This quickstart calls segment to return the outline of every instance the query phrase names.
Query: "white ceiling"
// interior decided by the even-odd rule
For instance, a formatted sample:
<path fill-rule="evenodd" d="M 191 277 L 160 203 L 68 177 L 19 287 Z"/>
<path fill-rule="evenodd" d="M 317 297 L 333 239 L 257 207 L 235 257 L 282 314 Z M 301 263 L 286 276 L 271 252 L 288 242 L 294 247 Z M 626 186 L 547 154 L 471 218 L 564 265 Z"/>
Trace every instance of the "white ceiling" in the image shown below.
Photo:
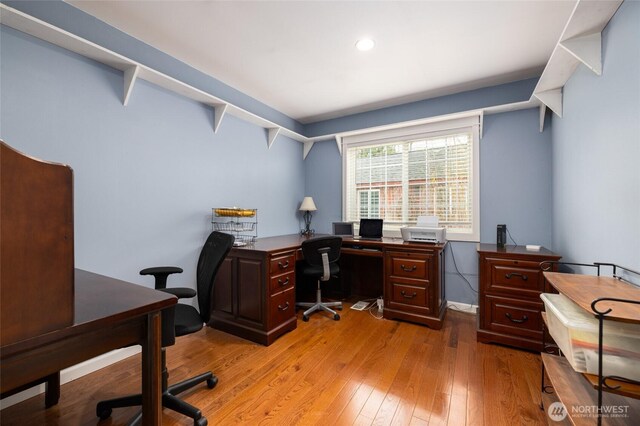
<path fill-rule="evenodd" d="M 321 1 L 94 1 L 70 0 L 71 4 L 303 123 L 311 122 L 408 102 L 500 84 L 540 75 L 575 5 L 575 1 Z M 364 35 L 375 39 L 376 46 L 371 52 L 361 52 L 355 49 L 355 42 Z"/>

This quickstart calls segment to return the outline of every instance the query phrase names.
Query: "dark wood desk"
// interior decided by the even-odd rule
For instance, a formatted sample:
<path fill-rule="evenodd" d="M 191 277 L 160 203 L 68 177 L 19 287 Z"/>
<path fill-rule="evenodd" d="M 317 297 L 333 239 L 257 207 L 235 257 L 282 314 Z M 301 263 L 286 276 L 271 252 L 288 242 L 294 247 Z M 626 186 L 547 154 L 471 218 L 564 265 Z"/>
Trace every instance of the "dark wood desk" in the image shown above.
<path fill-rule="evenodd" d="M 219 271 L 215 282 L 210 326 L 268 346 L 283 334 L 296 328 L 295 301 L 295 288 L 296 282 L 295 263 L 302 258 L 300 244 L 308 238 L 296 234 L 256 239 L 254 244 L 232 249 Z M 446 305 L 444 298 L 444 244 L 409 243 L 399 239 L 385 238 L 378 241 L 343 238 L 342 259 L 355 258 L 369 263 L 373 267 L 349 268 L 348 272 L 341 267 L 341 274 L 345 275 L 361 289 L 372 284 L 377 294 L 384 293 L 384 317 L 388 319 L 400 319 L 427 325 L 438 330 L 442 326 Z"/>
<path fill-rule="evenodd" d="M 71 326 L 7 345 L 0 348 L 0 381 L 2 394 L 45 377 L 58 377 L 61 370 L 111 350 L 135 344 L 142 345 L 142 365 L 143 425 L 161 425 L 161 311 L 177 304 L 175 296 L 93 273 L 76 269 L 75 276 L 74 320 Z M 47 400 L 57 400 L 60 384 L 52 382 L 59 389 L 48 389 Z"/>

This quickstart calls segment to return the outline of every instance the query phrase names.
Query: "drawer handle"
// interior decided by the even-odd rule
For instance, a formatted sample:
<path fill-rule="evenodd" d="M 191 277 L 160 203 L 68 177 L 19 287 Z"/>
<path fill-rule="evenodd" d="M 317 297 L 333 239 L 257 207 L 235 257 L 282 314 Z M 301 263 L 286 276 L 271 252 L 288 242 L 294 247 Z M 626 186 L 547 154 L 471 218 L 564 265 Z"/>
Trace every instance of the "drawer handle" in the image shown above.
<path fill-rule="evenodd" d="M 505 313 L 505 316 L 512 322 L 520 324 L 525 322 L 528 320 L 528 316 L 527 315 L 523 315 L 522 319 L 518 319 L 512 318 L 511 314 L 509 313 Z"/>
<path fill-rule="evenodd" d="M 280 279 L 278 279 L 278 284 L 281 286 L 285 286 L 289 284 L 289 279 L 288 277 L 283 281 Z"/>
<path fill-rule="evenodd" d="M 410 295 L 406 294 L 407 293 L 403 290 L 402 289 L 401 294 L 404 298 L 411 299 L 417 296 L 417 294 L 418 293 L 414 292 Z"/>
<path fill-rule="evenodd" d="M 416 270 L 417 268 L 416 264 L 410 267 L 407 267 L 403 264 L 400 265 L 401 269 L 406 272 L 412 272 Z"/>
<path fill-rule="evenodd" d="M 283 263 L 279 261 L 278 264 L 279 268 L 284 269 L 288 268 L 289 266 L 289 260 L 288 260 L 286 261 L 284 262 L 286 263 Z"/>
<path fill-rule="evenodd" d="M 282 305 L 278 305 L 278 310 L 283 311 L 287 310 L 289 307 L 289 302 L 286 302 L 284 306 Z"/>
<path fill-rule="evenodd" d="M 512 276 L 520 276 L 523 281 L 527 281 L 528 280 L 528 276 L 523 274 L 517 273 L 509 273 L 504 275 L 506 279 L 511 279 Z"/>

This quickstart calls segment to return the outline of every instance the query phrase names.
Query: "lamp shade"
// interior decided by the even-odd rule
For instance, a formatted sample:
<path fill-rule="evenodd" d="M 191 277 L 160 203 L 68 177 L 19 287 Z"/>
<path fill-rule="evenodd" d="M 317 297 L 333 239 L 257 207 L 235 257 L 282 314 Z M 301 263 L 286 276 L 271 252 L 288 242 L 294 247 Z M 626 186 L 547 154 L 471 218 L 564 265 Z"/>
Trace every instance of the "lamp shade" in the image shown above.
<path fill-rule="evenodd" d="M 305 197 L 303 200 L 299 209 L 301 211 L 316 211 L 317 209 L 312 197 Z"/>

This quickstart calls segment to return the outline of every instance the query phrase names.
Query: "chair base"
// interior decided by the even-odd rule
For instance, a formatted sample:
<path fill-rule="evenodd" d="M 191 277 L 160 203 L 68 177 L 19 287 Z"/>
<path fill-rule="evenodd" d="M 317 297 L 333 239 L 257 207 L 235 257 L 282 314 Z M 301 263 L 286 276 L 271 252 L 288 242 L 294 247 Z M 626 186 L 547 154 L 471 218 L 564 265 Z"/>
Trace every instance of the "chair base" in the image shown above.
<path fill-rule="evenodd" d="M 201 383 L 206 382 L 209 389 L 213 389 L 217 385 L 218 379 L 210 372 L 204 373 L 170 386 L 167 386 L 167 382 L 168 374 L 165 367 L 163 371 L 163 381 L 162 406 L 194 419 L 194 426 L 206 426 L 208 422 L 199 409 L 178 398 L 177 395 Z M 114 408 L 121 408 L 142 405 L 142 394 L 136 394 L 112 399 L 99 402 L 96 407 L 96 415 L 102 420 L 109 418 Z M 140 411 L 130 420 L 129 425 L 140 425 L 142 417 L 142 412 Z M 164 357 L 164 347 L 163 349 L 163 359 Z"/>
<path fill-rule="evenodd" d="M 330 307 L 335 307 L 341 310 L 342 308 L 342 302 L 322 302 L 321 295 L 320 285 L 320 281 L 318 281 L 318 286 L 316 294 L 316 302 L 314 303 L 300 302 L 295 304 L 298 307 L 306 307 L 310 308 L 303 313 L 303 320 L 308 321 L 310 314 L 316 311 L 324 311 L 328 312 L 333 315 L 333 319 L 337 321 L 341 318 L 338 313 Z"/>

